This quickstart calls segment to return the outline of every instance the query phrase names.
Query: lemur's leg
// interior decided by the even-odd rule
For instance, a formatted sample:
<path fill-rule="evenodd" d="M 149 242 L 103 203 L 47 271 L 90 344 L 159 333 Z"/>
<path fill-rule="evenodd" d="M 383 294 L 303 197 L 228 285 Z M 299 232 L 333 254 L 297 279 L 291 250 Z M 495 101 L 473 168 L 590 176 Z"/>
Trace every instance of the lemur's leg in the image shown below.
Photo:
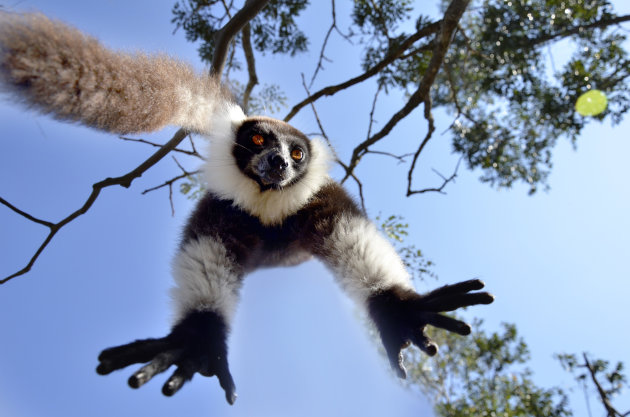
<path fill-rule="evenodd" d="M 227 400 L 231 405 L 236 399 L 235 385 L 229 370 L 228 362 L 227 338 L 231 320 L 237 301 L 243 275 L 230 257 L 225 247 L 220 240 L 206 236 L 184 242 L 175 258 L 173 266 L 173 273 L 176 283 L 173 293 L 176 315 L 175 323 L 170 334 L 164 338 L 140 340 L 129 344 L 104 350 L 99 357 L 98 373 L 106 374 L 134 363 L 150 362 L 141 368 L 129 378 L 129 385 L 134 388 L 138 388 L 159 373 L 166 371 L 172 365 L 176 365 L 176 370 L 163 386 L 162 392 L 169 396 L 175 394 L 197 371 L 205 376 L 217 376 L 222 387 L 225 391 Z"/>
<path fill-rule="evenodd" d="M 473 305 L 492 303 L 493 297 L 485 292 L 470 292 L 483 288 L 484 284 L 478 279 L 444 287 L 424 295 L 416 293 L 403 263 L 392 246 L 360 211 L 340 186 L 330 186 L 321 191 L 311 204 L 314 213 L 308 221 L 313 242 L 312 251 L 331 269 L 341 286 L 346 291 L 365 308 L 378 329 L 392 367 L 402 379 L 406 376 L 401 350 L 411 342 L 430 355 L 437 353 L 437 346 L 424 334 L 425 326 L 430 325 L 464 335 L 469 334 L 471 330 L 467 324 L 439 313 Z"/>

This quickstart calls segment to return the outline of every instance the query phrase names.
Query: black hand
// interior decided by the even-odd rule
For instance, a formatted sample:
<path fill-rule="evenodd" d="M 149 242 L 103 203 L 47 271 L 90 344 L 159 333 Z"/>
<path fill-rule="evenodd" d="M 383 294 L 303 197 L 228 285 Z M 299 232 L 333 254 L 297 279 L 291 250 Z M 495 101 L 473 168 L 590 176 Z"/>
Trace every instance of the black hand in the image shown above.
<path fill-rule="evenodd" d="M 229 403 L 233 404 L 237 397 L 234 384 L 227 361 L 226 326 L 222 318 L 213 312 L 192 312 L 175 326 L 168 336 L 158 339 L 139 340 L 125 345 L 105 349 L 98 357 L 100 363 L 96 369 L 99 374 L 104 375 L 132 364 L 150 362 L 130 376 L 128 383 L 133 388 L 138 388 L 147 382 L 156 375 L 165 371 L 172 365 L 177 365 L 176 369 L 163 386 L 162 391 L 164 395 L 170 396 L 174 394 L 198 372 L 205 376 L 217 376 Z"/>
<path fill-rule="evenodd" d="M 471 329 L 469 325 L 459 320 L 438 313 L 479 304 L 491 304 L 495 298 L 487 292 L 470 292 L 481 289 L 485 286 L 481 280 L 470 280 L 439 288 L 427 294 L 421 295 L 409 290 L 395 288 L 377 293 L 368 299 L 368 308 L 370 315 L 378 329 L 392 368 L 402 378 L 406 378 L 406 371 L 403 364 L 402 350 L 412 343 L 431 356 L 437 354 L 437 345 L 426 336 L 425 331 L 426 326 L 430 325 L 463 335 L 470 335 Z"/>

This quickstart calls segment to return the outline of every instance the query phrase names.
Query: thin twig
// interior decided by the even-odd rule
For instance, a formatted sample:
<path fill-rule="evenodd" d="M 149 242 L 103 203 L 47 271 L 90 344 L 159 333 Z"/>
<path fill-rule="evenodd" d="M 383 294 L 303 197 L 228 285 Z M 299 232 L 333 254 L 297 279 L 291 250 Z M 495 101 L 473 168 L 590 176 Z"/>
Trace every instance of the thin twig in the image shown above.
<path fill-rule="evenodd" d="M 312 86 L 318 74 L 319 70 L 323 68 L 322 62 L 329 59 L 325 57 L 325 50 L 329 39 L 331 34 L 336 27 L 336 15 L 335 0 L 331 0 L 332 18 L 332 22 L 326 34 L 321 48 L 318 62 L 315 70 L 312 76 L 309 84 L 309 88 Z"/>
<path fill-rule="evenodd" d="M 378 151 L 368 150 L 367 153 L 381 155 L 391 157 L 399 161 L 399 163 L 403 163 L 406 162 L 406 158 L 414 155 L 413 153 L 409 153 L 401 155 L 396 155 L 392 153 L 382 151 Z"/>
<path fill-rule="evenodd" d="M 357 184 L 359 195 L 361 205 L 363 213 L 367 215 L 367 212 L 365 204 L 365 200 L 363 192 L 363 186 L 361 182 L 358 178 L 353 172 L 351 176 L 355 181 Z"/>
<path fill-rule="evenodd" d="M 53 224 L 53 223 L 36 218 L 28 213 L 25 212 L 19 209 L 4 199 L 0 197 L 0 203 L 6 206 L 10 209 L 31 221 L 45 226 L 50 228 Z"/>
<path fill-rule="evenodd" d="M 251 27 L 249 22 L 242 28 L 242 45 L 247 64 L 248 76 L 248 81 L 243 94 L 242 106 L 247 111 L 248 106 L 252 90 L 259 83 L 256 71 L 255 60 L 251 39 Z"/>
<path fill-rule="evenodd" d="M 348 173 L 348 167 L 341 161 L 336 152 L 331 142 L 329 137 L 326 133 L 320 118 L 318 114 L 314 103 L 310 103 L 310 105 L 321 134 L 327 142 L 333 154 L 333 156 L 337 164 L 338 164 Z M 366 209 L 364 196 L 363 191 L 363 186 L 359 179 L 353 174 L 351 176 L 357 184 L 358 188 L 360 201 L 363 212 L 366 213 Z M 308 87 L 303 73 L 301 73 L 304 90 L 309 94 Z"/>
<path fill-rule="evenodd" d="M 164 182 L 164 183 L 154 187 L 146 189 L 142 192 L 143 195 L 156 190 L 160 189 L 164 187 L 168 187 L 169 191 L 169 199 L 172 215 L 174 217 L 175 212 L 173 200 L 172 196 L 173 196 L 172 188 L 173 184 L 182 179 L 188 178 L 201 172 L 200 170 L 190 172 L 186 171 L 180 163 L 173 156 L 173 159 L 182 172 L 182 174 L 176 176 L 171 179 Z"/>
<path fill-rule="evenodd" d="M 129 137 L 119 136 L 120 140 L 128 141 L 145 144 L 155 147 L 161 147 L 164 145 L 146 140 L 144 139 L 130 138 Z M 173 152 L 177 152 L 191 156 L 194 156 L 203 160 L 204 159 L 196 150 L 193 144 L 193 150 L 191 151 L 179 148 L 173 149 Z M 192 138 L 191 141 L 192 144 Z"/>
<path fill-rule="evenodd" d="M 383 86 L 379 83 L 376 91 L 373 98 L 371 109 L 369 115 L 369 120 L 367 134 L 367 138 L 369 138 L 371 134 L 373 125 L 374 123 L 374 115 L 378 98 Z"/>
<path fill-rule="evenodd" d="M 441 188 L 435 189 L 428 189 L 417 191 L 412 191 L 412 179 L 416 164 L 420 154 L 428 142 L 430 140 L 435 129 L 434 119 L 431 112 L 432 104 L 430 96 L 424 101 L 424 116 L 428 123 L 428 128 L 425 137 L 418 148 L 418 149 L 414 155 L 411 166 L 408 172 L 408 181 L 407 196 L 418 193 L 428 192 L 429 190 L 441 192 L 448 181 L 445 181 Z"/>

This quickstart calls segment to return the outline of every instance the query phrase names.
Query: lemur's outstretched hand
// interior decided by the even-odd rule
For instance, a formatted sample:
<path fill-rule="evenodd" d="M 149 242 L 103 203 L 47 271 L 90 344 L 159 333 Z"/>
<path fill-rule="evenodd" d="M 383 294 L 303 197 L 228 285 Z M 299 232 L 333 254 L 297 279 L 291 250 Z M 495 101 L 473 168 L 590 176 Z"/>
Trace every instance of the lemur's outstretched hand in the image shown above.
<path fill-rule="evenodd" d="M 235 385 L 229 370 L 227 358 L 227 328 L 222 318 L 210 311 L 190 313 L 174 327 L 169 335 L 163 338 L 139 340 L 128 344 L 105 349 L 98 357 L 100 363 L 97 368 L 97 373 L 104 375 L 132 364 L 149 362 L 130 377 L 128 383 L 133 388 L 139 388 L 157 374 L 166 371 L 172 364 L 178 367 L 162 387 L 163 395 L 170 396 L 176 393 L 187 381 L 191 380 L 195 372 L 208 376 L 216 375 L 229 403 L 233 404 L 236 399 Z"/>
<path fill-rule="evenodd" d="M 400 378 L 406 378 L 406 371 L 403 364 L 402 350 L 413 343 L 430 356 L 437 354 L 437 345 L 425 335 L 425 326 L 430 325 L 463 335 L 470 335 L 471 329 L 469 325 L 459 320 L 438 313 L 479 304 L 491 304 L 495 298 L 487 292 L 470 292 L 482 289 L 485 283 L 476 279 L 445 286 L 423 295 L 418 294 L 413 291 L 396 288 L 380 292 L 369 298 L 368 303 L 369 314 L 379 330 L 380 335 L 392 368 Z"/>

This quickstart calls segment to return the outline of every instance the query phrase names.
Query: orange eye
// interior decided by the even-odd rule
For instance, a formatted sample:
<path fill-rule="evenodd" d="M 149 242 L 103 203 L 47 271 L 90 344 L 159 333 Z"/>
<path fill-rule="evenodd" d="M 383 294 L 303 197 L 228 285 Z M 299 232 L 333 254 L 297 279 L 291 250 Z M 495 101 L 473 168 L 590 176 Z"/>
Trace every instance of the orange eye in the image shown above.
<path fill-rule="evenodd" d="M 293 150 L 292 149 L 291 156 L 294 160 L 298 161 L 302 160 L 302 159 L 304 155 L 302 150 L 298 148 L 297 148 Z"/>
<path fill-rule="evenodd" d="M 264 137 L 261 135 L 257 134 L 252 136 L 252 142 L 256 145 L 260 146 L 264 144 Z"/>

